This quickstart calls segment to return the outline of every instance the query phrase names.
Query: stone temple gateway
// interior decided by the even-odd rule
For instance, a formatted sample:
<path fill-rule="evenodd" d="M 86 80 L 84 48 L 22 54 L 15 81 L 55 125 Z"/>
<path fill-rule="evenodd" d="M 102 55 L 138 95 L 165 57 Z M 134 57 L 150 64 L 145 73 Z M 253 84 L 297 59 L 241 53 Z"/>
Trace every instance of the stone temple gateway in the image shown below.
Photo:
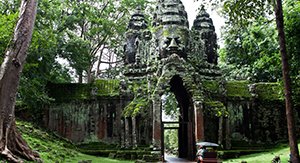
<path fill-rule="evenodd" d="M 181 1 L 179 0 L 158 0 L 152 23 L 152 31 L 147 30 L 149 29 L 142 11 L 138 10 L 131 18 L 126 35 L 126 43 L 124 47 L 125 55 L 124 85 L 129 85 L 132 83 L 146 82 L 148 86 L 147 91 L 142 91 L 144 95 L 138 94 L 139 96 L 150 99 L 150 104 L 147 109 L 152 116 L 151 120 L 152 134 L 152 144 L 155 149 L 161 149 L 163 145 L 162 140 L 163 129 L 162 114 L 162 100 L 161 96 L 168 91 L 174 93 L 180 109 L 179 127 L 178 131 L 179 147 L 179 157 L 193 159 L 195 152 L 195 142 L 204 140 L 204 125 L 203 119 L 204 97 L 202 84 L 204 79 L 214 80 L 222 82 L 221 74 L 217 64 L 217 50 L 216 35 L 212 21 L 203 8 L 200 11 L 191 30 L 189 28 L 189 24 L 187 20 L 187 14 Z"/>
<path fill-rule="evenodd" d="M 128 26 L 124 48 L 124 65 L 122 65 L 123 75 L 120 80 L 97 80 L 91 84 L 48 84 L 49 96 L 56 100 L 45 107 L 44 125 L 48 128 L 76 143 L 95 141 L 117 144 L 120 148 L 131 149 L 142 146 L 157 152 L 160 159 L 164 151 L 164 131 L 170 123 L 162 120 L 163 94 L 174 93 L 179 109 L 179 120 L 170 124 L 176 124 L 178 132 L 179 157 L 194 160 L 196 151 L 195 143 L 199 141 L 210 141 L 218 143 L 225 149 L 236 148 L 237 144 L 253 144 L 265 142 L 270 143 L 285 139 L 287 135 L 283 96 L 281 92 L 282 88 L 278 83 L 252 83 L 248 81 L 225 81 L 217 64 L 218 55 L 217 50 L 216 35 L 212 20 L 203 7 L 199 12 L 190 30 L 187 19 L 187 15 L 181 0 L 158 0 L 152 23 L 146 21 L 142 10 L 138 9 L 131 17 Z"/>

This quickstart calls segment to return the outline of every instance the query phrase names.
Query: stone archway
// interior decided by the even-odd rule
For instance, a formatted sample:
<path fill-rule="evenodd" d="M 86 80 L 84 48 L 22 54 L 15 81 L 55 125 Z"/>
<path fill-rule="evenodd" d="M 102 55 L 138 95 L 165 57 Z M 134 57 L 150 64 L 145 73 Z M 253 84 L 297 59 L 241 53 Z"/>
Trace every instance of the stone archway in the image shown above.
<path fill-rule="evenodd" d="M 179 109 L 180 114 L 179 119 L 178 140 L 178 153 L 179 158 L 187 158 L 192 159 L 194 155 L 194 148 L 195 140 L 193 132 L 194 126 L 194 114 L 191 96 L 186 89 L 183 84 L 183 81 L 181 77 L 177 75 L 175 75 L 171 78 L 170 83 L 170 91 L 174 93 L 177 101 L 179 105 L 180 111 Z"/>
<path fill-rule="evenodd" d="M 196 151 L 195 146 L 195 142 L 199 140 L 204 138 L 203 130 L 203 114 L 199 114 L 199 107 L 201 111 L 201 100 L 198 98 L 202 96 L 200 90 L 199 83 L 196 85 L 192 77 L 187 70 L 188 70 L 185 66 L 187 65 L 185 61 L 176 55 L 171 58 L 172 60 L 169 58 L 168 62 L 162 67 L 161 72 L 160 78 L 156 84 L 156 88 L 153 94 L 152 102 L 153 102 L 152 108 L 153 110 L 153 145 L 156 149 L 160 149 L 162 151 L 162 155 L 164 154 L 162 149 L 163 137 L 164 128 L 162 120 L 162 104 L 161 97 L 163 93 L 167 90 L 169 90 L 175 94 L 177 100 L 180 107 L 180 113 L 181 117 L 179 120 L 178 136 L 179 144 L 179 158 L 186 158 L 190 160 L 194 159 Z M 197 115 L 202 115 L 200 117 Z"/>

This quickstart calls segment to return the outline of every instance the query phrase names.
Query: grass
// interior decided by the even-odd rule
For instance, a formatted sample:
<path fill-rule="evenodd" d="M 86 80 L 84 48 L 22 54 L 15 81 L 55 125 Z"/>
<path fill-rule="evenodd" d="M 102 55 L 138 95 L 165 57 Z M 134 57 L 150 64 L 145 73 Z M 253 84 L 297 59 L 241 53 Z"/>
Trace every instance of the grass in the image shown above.
<path fill-rule="evenodd" d="M 267 152 L 252 154 L 239 157 L 240 158 L 224 160 L 223 163 L 239 163 L 243 161 L 245 161 L 248 163 L 271 163 L 272 159 L 276 156 L 279 156 L 281 160 L 281 163 L 288 163 L 289 156 L 290 150 L 288 146 L 286 145 L 279 145 L 275 148 L 271 149 Z M 299 146 L 300 144 L 298 144 L 298 148 Z"/>
<path fill-rule="evenodd" d="M 90 160 L 94 163 L 133 163 L 133 161 L 118 160 L 108 159 L 110 158 L 97 157 L 89 155 L 81 154 L 80 152 L 80 154 L 73 158 L 68 159 L 67 158 L 66 163 L 78 163 L 78 161 L 83 160 Z"/>
<path fill-rule="evenodd" d="M 42 130 L 28 122 L 17 121 L 17 125 L 18 129 L 22 134 L 22 136 L 33 149 L 37 151 L 40 155 L 44 163 L 77 163 L 80 161 L 86 160 L 84 161 L 90 160 L 94 163 L 133 163 L 134 161 L 115 160 L 107 158 L 99 157 L 83 154 L 79 152 L 78 148 L 69 141 L 58 136 L 50 132 L 47 132 Z M 241 161 L 245 161 L 248 163 L 270 163 L 275 156 L 280 156 L 282 163 L 287 163 L 289 155 L 289 147 L 286 145 L 278 145 L 278 146 L 265 152 L 247 155 L 242 156 L 238 158 L 224 160 L 223 163 L 240 163 Z"/>
<path fill-rule="evenodd" d="M 92 156 L 80 153 L 77 147 L 69 141 L 58 136 L 50 132 L 47 132 L 42 130 L 28 122 L 17 121 L 17 125 L 18 129 L 21 133 L 23 138 L 27 141 L 31 148 L 39 153 L 44 163 L 77 163 L 80 161 L 86 160 L 84 161 L 90 160 L 94 163 L 129 163 L 133 163 L 133 161 L 116 160 L 107 158 Z"/>

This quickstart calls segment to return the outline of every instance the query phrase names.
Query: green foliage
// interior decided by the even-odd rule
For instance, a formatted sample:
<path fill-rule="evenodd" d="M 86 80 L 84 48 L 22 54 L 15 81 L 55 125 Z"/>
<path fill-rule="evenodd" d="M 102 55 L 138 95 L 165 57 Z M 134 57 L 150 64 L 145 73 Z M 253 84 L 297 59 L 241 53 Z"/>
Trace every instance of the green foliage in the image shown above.
<path fill-rule="evenodd" d="M 60 28 L 64 34 L 64 36 L 60 45 L 60 56 L 66 59 L 70 62 L 70 66 L 76 70 L 76 74 L 80 76 L 87 73 L 87 81 L 90 82 L 92 78 L 102 75 L 99 70 L 101 64 L 108 63 L 109 67 L 113 67 L 112 60 L 115 57 L 120 58 L 122 54 L 120 48 L 123 47 L 124 34 L 130 17 L 130 11 L 140 6 L 144 7 L 149 2 L 145 0 L 131 1 L 126 0 L 118 1 L 109 0 L 100 2 L 96 0 L 78 1 L 68 1 L 70 0 L 61 2 L 63 7 L 61 10 L 62 14 L 62 21 Z M 96 63 L 97 63 L 96 75 L 92 70 Z M 104 72 L 108 73 L 111 71 L 106 71 Z"/>
<path fill-rule="evenodd" d="M 89 41 L 82 39 L 82 38 L 75 35 L 69 35 L 70 39 L 68 41 L 63 47 L 62 49 L 64 58 L 66 58 L 69 62 L 70 66 L 74 68 L 80 75 L 85 70 L 89 69 L 90 63 L 92 59 L 90 53 L 89 53 L 91 48 L 89 47 L 91 46 Z"/>
<path fill-rule="evenodd" d="M 58 11 L 60 2 L 58 0 L 49 2 L 45 0 L 40 0 L 38 4 L 37 18 L 35 23 L 35 27 L 30 47 L 29 46 L 28 54 L 21 78 L 17 99 L 17 109 L 29 108 L 34 112 L 38 112 L 42 105 L 49 103 L 52 99 L 48 97 L 45 91 L 45 88 L 48 81 L 55 82 L 70 82 L 71 80 L 67 70 L 61 66 L 56 62 L 57 50 L 59 37 L 59 33 L 57 29 L 58 19 L 61 15 Z M 1 12 L 0 21 L 0 53 L 3 54 L 13 36 L 13 28 L 14 28 L 18 13 L 17 12 L 20 5 L 20 0 L 5 0 L 0 3 Z"/>
<path fill-rule="evenodd" d="M 69 141 L 58 136 L 53 133 L 44 131 L 44 130 L 37 128 L 39 127 L 34 126 L 30 123 L 21 121 L 17 121 L 17 129 L 21 132 L 22 136 L 33 150 L 37 151 L 40 155 L 44 163 L 63 162 L 72 162 L 76 163 L 83 160 L 92 160 L 92 162 L 103 162 L 107 163 L 120 162 L 129 163 L 133 161 L 128 161 L 116 160 L 105 158 L 87 155 L 78 152 L 79 149 Z"/>
<path fill-rule="evenodd" d="M 5 14 L 0 14 L 0 52 L 1 56 L 0 59 L 0 63 L 2 63 L 2 60 L 6 49 L 10 43 L 10 42 L 13 37 L 13 30 L 17 20 L 18 14 L 19 13 L 15 13 L 7 15 Z"/>
<path fill-rule="evenodd" d="M 166 93 L 168 94 L 165 94 L 163 101 L 163 108 L 164 112 L 168 117 L 169 115 L 172 119 L 176 119 L 179 116 L 179 112 L 178 103 L 174 93 L 170 92 Z"/>
<path fill-rule="evenodd" d="M 128 88 L 129 90 L 132 94 L 134 96 L 132 101 L 129 103 L 127 105 L 124 109 L 123 111 L 123 115 L 126 117 L 136 116 L 143 113 L 144 109 L 149 108 L 150 102 L 150 100 L 148 96 L 149 92 L 153 92 L 150 90 L 148 90 L 148 81 L 144 79 L 143 80 L 135 81 L 131 83 L 129 83 Z"/>
<path fill-rule="evenodd" d="M 277 43 L 277 38 L 275 26 L 274 24 L 269 22 L 266 18 L 261 17 L 254 22 L 246 27 L 242 28 L 238 28 L 228 25 L 224 34 L 225 46 L 222 50 L 222 61 L 221 66 L 224 70 L 227 79 L 243 80 L 266 81 L 276 81 L 281 78 L 281 65 L 279 51 Z"/>
<path fill-rule="evenodd" d="M 148 108 L 150 103 L 148 99 L 143 97 L 135 97 L 124 109 L 123 111 L 123 115 L 126 117 L 134 117 L 142 113 L 143 113 L 144 109 Z"/>
<path fill-rule="evenodd" d="M 246 26 L 254 21 L 256 21 L 259 17 L 269 15 L 273 13 L 273 9 L 274 1 L 272 0 L 220 0 L 217 2 L 221 2 L 223 10 L 222 12 L 225 16 L 225 17 L 229 19 L 228 21 L 234 24 L 241 26 Z"/>
<path fill-rule="evenodd" d="M 165 130 L 164 135 L 164 140 L 166 151 L 169 154 L 178 155 L 178 130 Z"/>
<path fill-rule="evenodd" d="M 18 12 L 19 10 L 21 0 L 4 0 L 0 1 L 0 14 L 4 14 L 8 15 Z"/>
<path fill-rule="evenodd" d="M 277 35 L 275 22 L 274 24 L 271 8 L 272 10 L 272 2 L 267 0 L 247 1 L 243 1 L 220 0 L 216 2 L 222 2 L 223 15 L 227 18 L 228 22 L 224 31 L 223 32 L 223 36 L 225 41 L 225 45 L 224 49 L 220 51 L 222 61 L 221 66 L 225 71 L 226 77 L 229 79 L 241 79 L 245 80 L 248 79 L 256 81 L 276 81 L 281 79 L 281 62 L 279 52 Z M 300 61 L 299 54 L 300 48 L 299 29 L 300 25 L 299 14 L 299 1 L 293 0 L 284 1 L 285 34 L 286 33 L 287 48 L 289 56 L 289 62 L 291 69 L 291 74 L 292 78 L 299 73 L 298 69 Z"/>
<path fill-rule="evenodd" d="M 287 48 L 290 60 L 291 74 L 294 77 L 300 74 L 299 68 L 300 66 L 300 31 L 297 29 L 300 29 L 300 19 L 299 15 L 300 9 L 300 2 L 295 0 L 290 0 L 285 3 L 284 11 L 285 17 L 285 31 L 287 40 Z"/>

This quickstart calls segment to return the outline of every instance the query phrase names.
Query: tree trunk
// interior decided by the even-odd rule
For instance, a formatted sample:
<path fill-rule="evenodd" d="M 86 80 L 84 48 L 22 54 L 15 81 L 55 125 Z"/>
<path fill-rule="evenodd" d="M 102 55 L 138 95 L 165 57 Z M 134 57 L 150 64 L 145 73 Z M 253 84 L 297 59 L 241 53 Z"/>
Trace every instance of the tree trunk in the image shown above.
<path fill-rule="evenodd" d="M 276 0 L 275 8 L 276 20 L 277 27 L 279 40 L 280 50 L 282 61 L 282 68 L 284 85 L 286 110 L 287 123 L 288 131 L 289 142 L 291 155 L 291 159 L 292 163 L 299 163 L 299 153 L 298 148 L 295 131 L 295 126 L 293 113 L 292 104 L 292 100 L 291 93 L 292 95 L 291 84 L 291 80 L 289 74 L 288 55 L 287 57 L 286 43 L 284 29 L 284 23 L 282 7 L 282 1 L 280 0 Z"/>
<path fill-rule="evenodd" d="M 87 75 L 87 83 L 92 83 L 94 80 L 94 78 L 92 70 L 93 67 L 92 66 L 88 68 Z"/>
<path fill-rule="evenodd" d="M 78 77 L 79 75 L 78 79 L 78 83 L 83 83 L 83 72 L 81 71 L 82 72 L 78 72 Z"/>
<path fill-rule="evenodd" d="M 32 36 L 33 28 L 36 15 L 37 1 L 35 0 L 22 0 L 20 8 L 20 12 L 19 19 L 16 26 L 14 33 L 14 37 L 5 55 L 5 57 L 0 70 L 0 137 L 0 152 L 2 156 L 11 162 L 22 162 L 21 158 L 31 160 L 40 161 L 39 156 L 36 152 L 32 151 L 25 141 L 22 138 L 16 127 L 14 111 L 15 107 L 16 95 L 19 83 L 20 77 L 27 55 L 26 53 L 30 43 Z"/>
<path fill-rule="evenodd" d="M 95 78 L 99 78 L 99 76 L 101 72 L 100 67 L 103 54 L 105 47 L 103 47 L 100 52 L 99 58 L 98 59 L 97 70 L 96 71 Z"/>

